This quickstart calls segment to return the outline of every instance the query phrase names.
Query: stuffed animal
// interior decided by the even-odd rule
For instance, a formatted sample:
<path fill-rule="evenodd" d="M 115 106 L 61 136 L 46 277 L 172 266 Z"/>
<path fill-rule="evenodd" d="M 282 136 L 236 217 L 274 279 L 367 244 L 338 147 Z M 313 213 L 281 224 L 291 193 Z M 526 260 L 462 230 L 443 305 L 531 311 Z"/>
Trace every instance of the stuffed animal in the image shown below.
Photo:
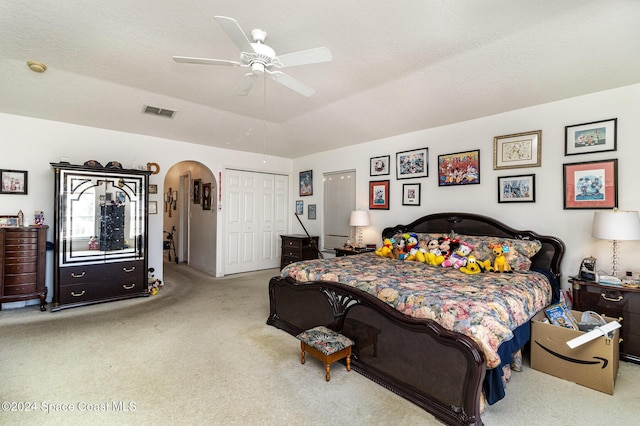
<path fill-rule="evenodd" d="M 490 248 L 492 249 L 495 256 L 493 268 L 493 272 L 504 273 L 512 273 L 512 271 L 505 254 L 509 252 L 509 247 L 504 244 L 490 244 Z"/>
<path fill-rule="evenodd" d="M 417 246 L 416 261 L 423 263 L 427 263 L 426 255 L 428 254 L 427 245 L 428 244 L 426 240 L 420 240 Z"/>
<path fill-rule="evenodd" d="M 432 239 L 427 242 L 426 245 L 425 263 L 434 266 L 439 266 L 444 262 L 445 258 L 442 254 L 440 247 L 440 243 L 438 239 Z"/>
<path fill-rule="evenodd" d="M 407 256 L 404 260 L 411 261 L 415 261 L 418 250 L 417 244 L 418 244 L 417 234 L 410 234 L 407 239 L 406 244 L 406 248 Z"/>
<path fill-rule="evenodd" d="M 152 273 L 156 270 L 153 268 L 149 268 L 148 271 L 148 292 L 152 295 L 156 295 L 161 287 L 163 286 L 162 281 L 156 278 Z"/>
<path fill-rule="evenodd" d="M 444 257 L 445 261 L 450 255 L 456 251 L 459 245 L 459 239 L 451 239 L 448 237 L 440 237 L 438 238 L 440 253 Z"/>
<path fill-rule="evenodd" d="M 470 255 L 474 248 L 474 247 L 467 243 L 461 242 L 458 247 L 456 251 L 447 258 L 442 264 L 443 267 L 453 267 L 457 269 L 466 265 L 467 261 L 467 257 Z"/>
<path fill-rule="evenodd" d="M 401 238 L 398 240 L 396 242 L 394 249 L 395 258 L 399 260 L 404 260 L 408 257 L 407 248 L 407 241 L 409 237 L 409 234 L 402 234 Z"/>
<path fill-rule="evenodd" d="M 395 239 L 391 238 L 387 238 L 383 240 L 383 245 L 375 251 L 376 254 L 382 257 L 388 257 L 392 258 L 394 257 L 393 252 L 393 246 L 395 242 Z"/>
<path fill-rule="evenodd" d="M 469 274 L 476 274 L 484 272 L 489 272 L 492 270 L 491 263 L 488 259 L 484 261 L 479 260 L 473 255 L 469 255 L 467 258 L 467 264 L 464 266 L 459 268 L 460 271 Z"/>

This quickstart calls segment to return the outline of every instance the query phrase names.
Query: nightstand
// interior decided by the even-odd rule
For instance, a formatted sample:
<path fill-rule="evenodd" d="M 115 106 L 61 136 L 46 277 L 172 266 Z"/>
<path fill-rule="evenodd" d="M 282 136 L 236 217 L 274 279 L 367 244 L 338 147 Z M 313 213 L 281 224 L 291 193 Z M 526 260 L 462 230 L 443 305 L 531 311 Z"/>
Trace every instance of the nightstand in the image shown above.
<path fill-rule="evenodd" d="M 572 285 L 574 309 L 580 311 L 590 310 L 616 319 L 620 322 L 622 342 L 620 348 L 620 359 L 640 364 L 640 289 L 635 289 L 619 286 L 600 285 L 594 282 L 581 280 L 576 277 L 570 277 L 569 281 Z"/>
<path fill-rule="evenodd" d="M 336 257 L 348 256 L 353 255 L 375 251 L 375 249 L 373 248 L 347 248 L 343 247 L 341 248 L 334 248 Z"/>
<path fill-rule="evenodd" d="M 292 234 L 290 235 L 281 235 L 282 244 L 281 263 L 281 269 L 285 267 L 286 265 L 303 260 L 316 259 L 319 257 L 316 249 L 319 243 L 319 236 L 309 236 L 301 234 Z M 315 244 L 311 243 L 312 238 L 315 242 Z"/>

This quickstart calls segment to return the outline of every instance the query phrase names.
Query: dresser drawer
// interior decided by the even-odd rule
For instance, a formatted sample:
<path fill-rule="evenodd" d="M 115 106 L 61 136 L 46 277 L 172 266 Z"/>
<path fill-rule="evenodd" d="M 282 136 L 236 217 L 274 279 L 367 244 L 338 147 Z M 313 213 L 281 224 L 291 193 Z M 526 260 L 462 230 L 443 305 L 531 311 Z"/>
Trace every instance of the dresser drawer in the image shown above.
<path fill-rule="evenodd" d="M 33 273 L 37 271 L 37 262 L 31 262 L 29 263 L 23 263 L 5 264 L 5 275 L 19 274 L 28 273 Z"/>
<path fill-rule="evenodd" d="M 299 259 L 303 258 L 302 257 L 302 252 L 303 252 L 302 248 L 283 247 L 282 250 L 282 256 L 285 257 L 291 257 Z"/>
<path fill-rule="evenodd" d="M 5 274 L 4 281 L 4 285 L 7 286 L 15 285 L 28 284 L 36 283 L 37 279 L 37 272 L 35 271 L 31 273 L 17 274 Z"/>
<path fill-rule="evenodd" d="M 37 292 L 37 286 L 35 282 L 27 284 L 19 285 L 7 285 L 5 282 L 4 291 L 4 296 L 10 296 L 26 294 L 35 293 Z"/>
<path fill-rule="evenodd" d="M 296 238 L 289 238 L 283 237 L 282 240 L 282 245 L 283 249 L 301 249 L 306 242 L 307 244 L 307 241 L 302 239 Z"/>
<path fill-rule="evenodd" d="M 118 282 L 111 280 L 107 281 L 101 281 L 71 285 L 61 286 L 59 290 L 59 304 L 68 304 L 85 302 L 104 299 L 115 298 L 143 292 L 143 286 L 141 282 Z"/>
<path fill-rule="evenodd" d="M 96 265 L 77 266 L 60 268 L 60 286 L 101 281 L 108 279 L 111 281 L 119 281 L 125 279 L 132 281 L 138 281 L 144 278 L 144 263 L 141 261 L 134 261 L 130 262 L 108 263 Z"/>

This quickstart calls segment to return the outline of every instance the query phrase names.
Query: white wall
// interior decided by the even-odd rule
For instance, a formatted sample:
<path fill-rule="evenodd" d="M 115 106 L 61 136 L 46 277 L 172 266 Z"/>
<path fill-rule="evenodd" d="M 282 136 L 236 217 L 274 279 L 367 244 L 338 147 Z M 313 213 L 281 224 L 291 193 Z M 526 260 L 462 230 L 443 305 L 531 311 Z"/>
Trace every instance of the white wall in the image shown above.
<path fill-rule="evenodd" d="M 208 147 L 171 140 L 56 122 L 0 113 L 0 169 L 28 170 L 28 196 L 0 194 L 0 215 L 15 215 L 22 209 L 27 220 L 33 222 L 33 212 L 37 210 L 44 211 L 46 224 L 53 226 L 54 192 L 54 176 L 50 166 L 50 162 L 59 162 L 64 156 L 73 164 L 81 164 L 90 159 L 96 160 L 104 165 L 110 161 L 118 161 L 126 167 L 154 162 L 160 164 L 160 173 L 150 176 L 150 183 L 158 185 L 158 194 L 149 196 L 151 200 L 157 200 L 160 214 L 164 178 L 171 166 L 182 161 L 195 160 L 209 168 L 216 178 L 226 167 L 289 174 L 291 170 L 292 160 L 283 158 Z M 156 268 L 156 278 L 162 278 L 162 268 L 163 214 L 149 215 L 149 266 Z M 217 253 L 222 253 L 224 201 L 217 217 Z M 49 256 L 48 269 L 49 302 L 52 294 L 51 282 L 53 262 Z M 217 274 L 223 274 L 223 260 L 220 255 L 215 258 Z M 48 233 L 48 241 L 54 241 L 51 227 Z"/>
<path fill-rule="evenodd" d="M 318 220 L 305 220 L 305 225 L 311 234 L 322 235 L 322 173 L 357 168 L 357 208 L 368 208 L 368 181 L 390 179 L 390 209 L 386 211 L 376 210 L 370 211 L 372 224 L 365 235 L 367 242 L 380 244 L 380 234 L 383 228 L 401 223 L 407 223 L 427 213 L 446 211 L 466 211 L 492 216 L 517 229 L 531 229 L 539 233 L 558 236 L 565 242 L 567 249 L 563 263 L 563 286 L 567 288 L 566 276 L 576 274 L 582 258 L 591 255 L 598 257 L 598 268 L 609 273 L 611 266 L 611 242 L 591 239 L 591 225 L 594 210 L 563 210 L 563 164 L 617 158 L 619 162 L 619 209 L 640 210 L 640 192 L 635 180 L 640 154 L 640 84 L 620 88 L 433 129 L 410 133 L 295 159 L 292 173 L 312 169 L 314 174 L 314 196 L 298 198 L 295 187 L 292 200 L 301 199 L 318 205 Z M 493 170 L 493 137 L 536 130 L 542 130 L 542 156 L 541 167 L 504 170 Z M 565 126 L 602 120 L 618 118 L 617 140 L 619 149 L 613 152 L 565 156 Z M 480 184 L 461 187 L 439 187 L 437 180 L 437 156 L 474 149 L 480 149 Z M 497 177 L 532 173 L 536 174 L 536 203 L 501 204 L 497 203 Z M 419 179 L 395 180 L 395 152 L 424 147 L 429 148 L 429 177 Z M 625 241 L 621 243 L 619 269 L 623 275 L 625 270 L 640 271 L 636 256 L 640 249 L 640 242 Z M 401 206 L 402 183 L 421 182 L 421 207 Z M 369 177 L 369 158 L 382 155 L 391 155 L 391 175 Z"/>

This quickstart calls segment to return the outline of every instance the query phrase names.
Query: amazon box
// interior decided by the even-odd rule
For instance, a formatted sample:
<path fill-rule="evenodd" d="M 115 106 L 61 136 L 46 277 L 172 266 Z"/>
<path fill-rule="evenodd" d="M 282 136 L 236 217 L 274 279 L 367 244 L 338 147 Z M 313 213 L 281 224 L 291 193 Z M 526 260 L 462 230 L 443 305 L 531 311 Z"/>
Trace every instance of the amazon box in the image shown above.
<path fill-rule="evenodd" d="M 531 368 L 609 394 L 613 393 L 619 365 L 619 337 L 620 329 L 614 330 L 612 338 L 603 336 L 572 349 L 567 345 L 568 341 L 585 334 L 585 332 L 545 323 L 546 316 L 543 309 L 531 319 Z M 582 313 L 578 311 L 570 311 L 577 321 L 581 318 Z M 607 322 L 612 322 L 612 318 L 604 317 Z"/>

